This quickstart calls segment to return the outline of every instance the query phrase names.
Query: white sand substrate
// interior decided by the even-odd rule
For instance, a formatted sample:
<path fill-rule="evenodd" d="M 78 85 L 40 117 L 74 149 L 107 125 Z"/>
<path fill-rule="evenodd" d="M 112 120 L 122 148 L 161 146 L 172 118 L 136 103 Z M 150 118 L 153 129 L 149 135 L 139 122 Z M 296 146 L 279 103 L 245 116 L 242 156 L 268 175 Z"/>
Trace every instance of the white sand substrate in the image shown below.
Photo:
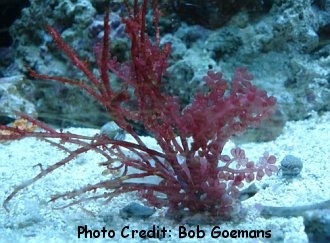
<path fill-rule="evenodd" d="M 258 215 L 257 203 L 270 206 L 294 206 L 310 204 L 330 199 L 330 112 L 320 116 L 312 114 L 310 119 L 296 122 L 287 122 L 282 135 L 274 141 L 265 143 L 249 143 L 241 146 L 249 158 L 256 161 L 266 150 L 278 157 L 278 164 L 284 156 L 290 154 L 300 158 L 303 162 L 303 169 L 300 176 L 289 181 L 278 174 L 255 183 L 261 190 L 253 197 L 243 202 L 243 207 L 247 212 L 247 217 L 238 223 L 229 222 L 218 225 L 201 225 L 199 229 L 204 231 L 205 235 L 200 238 L 194 237 L 179 238 L 178 230 L 180 226 L 197 231 L 195 226 L 180 225 L 164 217 L 166 209 L 157 209 L 156 213 L 146 220 L 140 219 L 122 219 L 119 215 L 119 210 L 131 202 L 144 202 L 136 194 L 132 193 L 119 196 L 106 205 L 97 201 L 93 201 L 80 206 L 74 206 L 59 210 L 53 208 L 62 204 L 47 203 L 51 196 L 57 193 L 79 188 L 90 183 L 96 183 L 107 178 L 100 174 L 104 170 L 97 165 L 101 157 L 94 153 L 85 153 L 64 167 L 45 177 L 29 187 L 23 190 L 11 200 L 8 206 L 11 211 L 7 212 L 0 207 L 0 242 L 48 242 L 167 242 L 308 242 L 307 236 L 304 231 L 303 217 L 284 218 L 280 217 L 274 217 L 266 219 Z M 0 200 L 1 204 L 15 186 L 31 178 L 39 172 L 40 168 L 33 166 L 39 163 L 46 166 L 56 162 L 65 156 L 61 151 L 45 143 L 32 138 L 28 138 L 18 141 L 0 143 Z M 271 230 L 272 237 L 268 239 L 264 238 L 254 239 L 238 239 L 217 237 L 216 230 L 212 238 L 212 229 L 218 229 L 219 226 L 221 231 L 240 230 Z M 78 239 L 77 226 L 86 226 L 92 230 L 111 230 L 115 233 L 114 238 Z M 132 238 L 131 230 L 147 230 L 154 226 L 168 230 L 165 238 L 142 240 L 139 236 Z M 87 135 L 95 134 L 98 130 L 74 128 L 69 131 Z M 155 146 L 151 138 L 144 138 L 151 146 Z"/>

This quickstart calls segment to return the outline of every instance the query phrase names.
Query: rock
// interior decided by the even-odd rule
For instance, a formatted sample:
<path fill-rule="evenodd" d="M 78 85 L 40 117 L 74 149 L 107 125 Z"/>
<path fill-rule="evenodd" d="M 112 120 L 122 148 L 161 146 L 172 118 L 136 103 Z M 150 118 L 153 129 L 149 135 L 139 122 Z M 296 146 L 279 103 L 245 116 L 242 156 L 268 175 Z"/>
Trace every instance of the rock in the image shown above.
<path fill-rule="evenodd" d="M 304 219 L 305 231 L 308 237 L 310 243 L 311 242 L 330 242 L 330 214 L 329 209 L 324 209 L 326 210 L 318 210 L 309 212 L 304 215 Z"/>

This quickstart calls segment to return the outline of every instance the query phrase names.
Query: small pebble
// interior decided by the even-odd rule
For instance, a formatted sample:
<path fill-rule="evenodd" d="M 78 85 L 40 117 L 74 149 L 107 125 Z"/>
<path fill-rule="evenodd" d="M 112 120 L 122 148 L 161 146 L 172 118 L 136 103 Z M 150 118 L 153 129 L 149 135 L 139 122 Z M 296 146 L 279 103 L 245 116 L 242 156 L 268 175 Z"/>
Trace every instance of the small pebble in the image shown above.
<path fill-rule="evenodd" d="M 119 211 L 121 212 L 119 213 L 122 218 L 139 218 L 144 219 L 149 217 L 155 213 L 155 209 L 144 206 L 140 204 L 134 202 L 129 204 Z"/>
<path fill-rule="evenodd" d="M 125 138 L 125 131 L 122 130 L 115 122 L 111 121 L 102 126 L 100 131 L 101 133 L 106 135 L 110 138 L 116 140 L 124 140 Z"/>
<path fill-rule="evenodd" d="M 240 190 L 239 197 L 240 201 L 243 201 L 248 199 L 254 196 L 259 190 L 255 184 L 256 183 L 254 183 L 250 185 L 245 189 L 241 191 Z"/>
<path fill-rule="evenodd" d="M 280 170 L 282 171 L 282 176 L 285 177 L 290 178 L 295 177 L 299 175 L 303 167 L 303 164 L 300 158 L 296 157 L 292 155 L 286 155 L 281 162 Z"/>

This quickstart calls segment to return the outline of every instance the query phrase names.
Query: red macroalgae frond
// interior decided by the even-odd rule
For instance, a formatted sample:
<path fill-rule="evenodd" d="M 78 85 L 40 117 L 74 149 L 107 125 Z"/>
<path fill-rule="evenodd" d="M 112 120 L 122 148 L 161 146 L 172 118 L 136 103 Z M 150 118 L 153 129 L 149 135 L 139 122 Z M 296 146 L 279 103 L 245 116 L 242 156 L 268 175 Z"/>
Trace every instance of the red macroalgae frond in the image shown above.
<path fill-rule="evenodd" d="M 255 179 L 260 180 L 265 174 L 269 176 L 277 170 L 275 157 L 265 153 L 258 163 L 250 162 L 245 156 L 244 150 L 233 148 L 230 156 L 222 154 L 224 145 L 232 135 L 242 132 L 248 127 L 256 124 L 271 114 L 274 109 L 275 99 L 251 84 L 251 75 L 244 69 L 237 69 L 230 84 L 225 81 L 220 73 L 210 71 L 204 79 L 208 92 L 196 94 L 194 101 L 181 111 L 178 97 L 169 96 L 160 90 L 162 78 L 166 70 L 170 47 L 169 43 L 159 47 L 158 10 L 154 4 L 154 22 L 156 37 L 154 41 L 145 33 L 146 23 L 147 0 L 144 0 L 141 6 L 134 0 L 133 9 L 128 8 L 129 15 L 121 20 L 127 26 L 125 30 L 131 41 L 131 61 L 120 64 L 109 52 L 109 13 L 105 13 L 103 44 L 96 47 L 96 55 L 99 68 L 99 75 L 94 75 L 76 53 L 62 39 L 59 33 L 51 26 L 45 27 L 56 43 L 77 68 L 85 74 L 87 81 L 78 81 L 67 78 L 40 74 L 31 70 L 30 75 L 35 78 L 45 80 L 53 80 L 75 86 L 87 92 L 103 105 L 116 124 L 134 138 L 135 142 L 120 141 L 112 139 L 104 135 L 96 135 L 91 137 L 57 131 L 40 122 L 21 114 L 23 118 L 39 127 L 42 131 L 29 131 L 7 126 L 0 126 L 0 130 L 11 131 L 9 135 L 0 135 L 0 140 L 15 140 L 27 137 L 36 137 L 52 144 L 68 154 L 64 159 L 44 169 L 40 166 L 41 172 L 30 180 L 17 187 L 5 200 L 3 206 L 8 210 L 8 203 L 18 192 L 73 160 L 82 153 L 92 150 L 104 156 L 104 161 L 100 161 L 100 165 L 111 171 L 121 169 L 121 174 L 116 177 L 53 197 L 51 201 L 62 199 L 72 199 L 68 206 L 96 199 L 108 200 L 122 193 L 136 190 L 154 206 L 168 206 L 170 214 L 185 211 L 191 214 L 204 212 L 217 219 L 230 219 L 236 214 L 239 207 L 238 193 L 244 181 L 248 183 Z M 138 136 L 129 122 L 133 120 L 144 125 L 145 129 L 154 137 L 159 146 L 159 150 L 150 149 Z M 123 85 L 118 92 L 111 86 L 110 72 L 122 80 Z M 145 180 L 142 184 L 131 180 L 145 178 L 149 176 L 157 176 L 160 180 L 160 184 L 153 184 Z M 78 146 L 75 150 L 70 150 L 65 146 L 70 143 Z M 137 103 L 133 110 L 129 104 L 133 102 Z M 94 192 L 93 196 L 87 197 L 87 192 Z M 159 199 L 158 193 L 167 196 Z M 59 142 L 54 142 L 51 138 L 57 138 Z M 131 95 L 128 88 L 134 91 Z M 101 193 L 99 189 L 108 191 Z"/>

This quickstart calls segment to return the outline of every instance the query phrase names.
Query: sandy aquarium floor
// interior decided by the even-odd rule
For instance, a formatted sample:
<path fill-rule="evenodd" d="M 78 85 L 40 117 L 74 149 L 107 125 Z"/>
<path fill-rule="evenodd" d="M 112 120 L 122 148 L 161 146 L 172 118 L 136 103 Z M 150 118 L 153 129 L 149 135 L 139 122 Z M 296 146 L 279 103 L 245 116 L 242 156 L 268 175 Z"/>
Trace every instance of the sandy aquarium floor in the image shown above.
<path fill-rule="evenodd" d="M 1 207 L 0 211 L 0 242 L 115 242 L 246 242 L 308 242 L 304 229 L 302 217 L 295 217 L 287 218 L 275 217 L 267 219 L 258 216 L 257 204 L 272 206 L 295 206 L 309 204 L 329 199 L 330 191 L 330 167 L 329 163 L 330 155 L 330 112 L 321 117 L 313 116 L 308 120 L 287 123 L 283 134 L 274 141 L 260 144 L 245 144 L 241 147 L 245 149 L 248 158 L 257 160 L 265 150 L 274 154 L 280 162 L 285 155 L 290 154 L 301 158 L 304 165 L 301 176 L 290 181 L 276 175 L 256 183 L 260 190 L 255 196 L 243 202 L 243 207 L 247 212 L 246 218 L 239 223 L 230 222 L 219 225 L 199 226 L 206 233 L 199 238 L 179 238 L 178 230 L 180 226 L 185 226 L 187 230 L 193 229 L 196 233 L 196 226 L 180 225 L 164 217 L 165 209 L 160 209 L 148 219 L 122 219 L 119 215 L 118 211 L 130 202 L 144 202 L 134 194 L 125 194 L 114 199 L 108 204 L 104 204 L 94 201 L 82 206 L 75 206 L 55 211 L 54 207 L 62 204 L 47 203 L 51 196 L 57 193 L 79 188 L 89 183 L 95 183 L 106 178 L 101 174 L 102 170 L 97 164 L 100 160 L 100 156 L 92 153 L 84 154 L 68 165 L 46 177 L 24 190 L 11 200 L 8 206 L 11 211 L 7 212 Z M 64 154 L 53 147 L 35 139 L 26 139 L 7 143 L 0 143 L 0 204 L 15 186 L 31 178 L 38 173 L 40 168 L 33 166 L 41 162 L 45 167 L 63 158 Z M 211 232 L 219 226 L 221 230 L 271 230 L 272 237 L 268 239 L 232 239 L 216 238 L 216 231 L 212 238 Z M 102 230 L 103 227 L 115 233 L 113 239 L 77 239 L 77 232 L 78 226 L 86 226 L 92 230 Z M 132 238 L 131 230 L 147 230 L 154 226 L 168 230 L 164 239 L 148 239 L 143 241 L 138 237 Z M 71 129 L 71 131 L 86 134 L 94 134 L 96 130 L 86 129 Z M 124 227 L 124 234 L 127 238 L 120 236 Z M 146 138 L 151 144 L 153 139 Z"/>

